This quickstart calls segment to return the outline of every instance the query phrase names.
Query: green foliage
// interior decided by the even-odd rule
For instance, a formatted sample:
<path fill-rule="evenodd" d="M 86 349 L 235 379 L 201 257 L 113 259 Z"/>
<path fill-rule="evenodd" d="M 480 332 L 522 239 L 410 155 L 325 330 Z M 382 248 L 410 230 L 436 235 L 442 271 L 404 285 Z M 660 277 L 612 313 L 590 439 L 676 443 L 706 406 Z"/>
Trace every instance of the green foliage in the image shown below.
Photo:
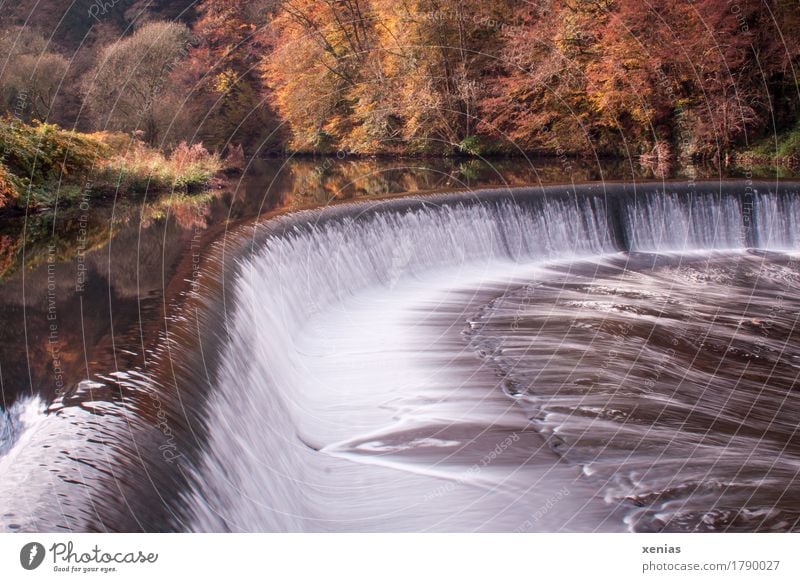
<path fill-rule="evenodd" d="M 779 139 L 777 150 L 777 157 L 787 159 L 793 158 L 795 162 L 800 161 L 800 122 L 793 129 L 782 136 Z"/>
<path fill-rule="evenodd" d="M 736 156 L 736 162 L 738 166 L 757 167 L 765 167 L 770 166 L 797 169 L 800 165 L 800 120 L 793 128 L 778 135 L 765 138 L 747 150 L 740 153 Z"/>
<path fill-rule="evenodd" d="M 482 152 L 482 148 L 479 137 L 475 135 L 471 135 L 463 139 L 458 145 L 458 150 L 463 153 L 470 155 L 480 155 Z"/>
<path fill-rule="evenodd" d="M 30 125 L 5 117 L 0 120 L 0 151 L 4 152 L 4 162 L 7 168 L 19 178 L 38 184 L 48 181 L 56 181 L 66 178 L 70 180 L 86 176 L 108 152 L 108 148 L 100 141 L 92 136 L 62 129 L 55 125 L 37 122 Z"/>
<path fill-rule="evenodd" d="M 148 147 L 138 139 L 118 133 L 85 134 L 62 129 L 52 124 L 36 123 L 29 125 L 7 117 L 0 119 L 0 208 L 19 207 L 29 204 L 35 207 L 49 207 L 59 203 L 68 205 L 77 202 L 85 192 L 98 196 L 111 191 L 123 194 L 132 192 L 155 191 L 195 191 L 201 189 L 221 170 L 223 165 L 218 155 L 209 153 L 201 144 L 188 145 L 183 141 L 168 155 Z"/>

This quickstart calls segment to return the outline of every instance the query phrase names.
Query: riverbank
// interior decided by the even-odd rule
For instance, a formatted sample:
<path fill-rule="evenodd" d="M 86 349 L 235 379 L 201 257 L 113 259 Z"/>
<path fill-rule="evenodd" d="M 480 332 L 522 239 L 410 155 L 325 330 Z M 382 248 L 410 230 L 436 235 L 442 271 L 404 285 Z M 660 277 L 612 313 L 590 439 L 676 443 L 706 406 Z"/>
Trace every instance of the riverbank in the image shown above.
<path fill-rule="evenodd" d="M 797 172 L 800 168 L 800 123 L 790 130 L 762 140 L 755 143 L 752 147 L 735 154 L 735 162 L 739 167 L 764 168 L 773 168 L 779 170 L 790 170 Z"/>
<path fill-rule="evenodd" d="M 224 187 L 227 173 L 244 169 L 245 156 L 241 148 L 231 148 L 226 157 L 208 151 L 200 143 L 189 145 L 185 141 L 165 151 L 150 147 L 136 136 L 117 132 L 82 133 L 43 123 L 25 124 L 14 118 L 0 118 L 0 217 L 28 214 L 56 208 L 76 208 L 90 200 L 94 203 L 109 199 L 129 198 L 146 193 L 149 197 L 167 194 L 192 194 Z M 706 162 L 681 163 L 671 158 L 589 158 L 561 151 L 491 156 L 462 153 L 451 156 L 409 155 L 396 156 L 367 155 L 344 151 L 329 154 L 287 153 L 277 157 L 287 164 L 295 160 L 312 167 L 298 177 L 308 190 L 325 190 L 317 204 L 332 197 L 349 198 L 361 189 L 372 190 L 375 184 L 359 184 L 366 179 L 369 183 L 377 179 L 369 165 L 393 163 L 406 168 L 442 165 L 456 166 L 458 170 L 452 184 L 431 184 L 432 188 L 466 186 L 483 174 L 506 174 L 505 165 L 527 166 L 526 175 L 512 182 L 519 186 L 524 183 L 618 179 L 714 178 L 724 175 L 769 178 L 777 175 L 786 178 L 796 175 L 800 158 L 800 130 L 792 130 L 769 143 L 759 142 L 751 148 L 732 155 L 732 164 L 723 170 Z M 625 166 L 628 170 L 607 174 L 602 168 Z M 414 191 L 418 186 L 411 185 L 400 190 Z M 247 166 L 257 165 L 258 159 L 252 159 Z"/>
<path fill-rule="evenodd" d="M 200 144 L 181 143 L 169 151 L 162 151 L 149 146 L 134 135 L 113 132 L 81 133 L 45 123 L 26 124 L 12 118 L 0 118 L 0 215 L 21 213 L 27 208 L 36 211 L 57 206 L 79 205 L 82 201 L 119 194 L 128 195 L 140 193 L 195 192 L 206 189 L 227 165 L 218 154 L 209 152 Z"/>

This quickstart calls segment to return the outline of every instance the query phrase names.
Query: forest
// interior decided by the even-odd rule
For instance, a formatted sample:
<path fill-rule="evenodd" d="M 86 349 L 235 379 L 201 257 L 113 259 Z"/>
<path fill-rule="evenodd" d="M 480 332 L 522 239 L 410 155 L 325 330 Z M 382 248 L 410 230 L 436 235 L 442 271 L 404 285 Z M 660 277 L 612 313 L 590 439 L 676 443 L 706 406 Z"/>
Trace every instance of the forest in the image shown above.
<path fill-rule="evenodd" d="M 84 133 L 127 134 L 147 146 L 168 152 L 181 145 L 224 154 L 240 146 L 249 154 L 447 155 L 481 156 L 532 153 L 559 156 L 613 156 L 678 163 L 699 158 L 726 164 L 733 155 L 795 164 L 800 143 L 797 70 L 800 65 L 800 12 L 794 0 L 545 0 L 532 2 L 460 0 L 223 0 L 181 1 L 77 0 L 65 8 L 59 2 L 26 0 L 4 7 L 0 21 L 0 94 L 7 124 L 48 124 Z M 0 179 L 15 171 L 4 154 Z"/>
<path fill-rule="evenodd" d="M 0 0 L 0 532 L 439 533 L 574 533 L 800 532 L 800 0 Z M 397 576 L 396 563 L 411 563 L 434 579 L 458 578 L 463 536 L 451 553 L 424 541 L 417 552 L 394 545 L 368 578 L 357 567 L 375 557 L 372 544 L 323 545 L 313 554 L 300 537 L 298 558 L 240 551 L 220 553 L 221 574 L 283 562 L 294 579 L 303 564 L 319 564 L 350 582 Z M 465 569 L 485 579 L 505 575 L 518 554 L 521 573 L 544 572 L 533 560 L 557 556 L 554 575 L 579 565 L 596 576 L 607 557 L 610 581 L 632 580 L 613 553 L 596 552 L 579 561 L 569 540 L 560 554 L 501 545 L 496 559 L 469 557 Z M 211 573 L 190 543 L 167 560 L 185 575 L 195 563 Z M 779 562 L 773 538 L 739 562 Z M 9 550 L 14 573 L 32 563 L 21 543 Z M 646 553 L 627 545 L 624 560 Z M 426 569 L 441 554 L 442 569 Z"/>

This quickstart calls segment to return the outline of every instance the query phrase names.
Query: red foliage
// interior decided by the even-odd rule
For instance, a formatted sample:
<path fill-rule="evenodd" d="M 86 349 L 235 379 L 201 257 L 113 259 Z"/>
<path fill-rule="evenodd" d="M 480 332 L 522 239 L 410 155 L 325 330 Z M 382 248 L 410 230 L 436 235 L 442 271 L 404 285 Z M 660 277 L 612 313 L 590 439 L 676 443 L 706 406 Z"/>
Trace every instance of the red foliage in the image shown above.
<path fill-rule="evenodd" d="M 515 16 L 520 26 L 510 29 L 505 44 L 506 71 L 490 82 L 490 90 L 483 102 L 485 117 L 523 147 L 552 147 L 554 139 L 564 143 L 567 149 L 585 150 L 590 145 L 616 153 L 631 144 L 648 150 L 661 140 L 675 141 L 683 155 L 710 155 L 727 150 L 752 130 L 762 130 L 771 115 L 771 99 L 791 63 L 798 64 L 797 17 L 784 10 L 778 23 L 758 0 L 675 2 L 671 0 L 598 0 L 590 3 L 554 2 L 550 12 L 521 7 Z M 792 34 L 793 42 L 781 49 L 779 26 Z M 796 102 L 789 115 L 796 114 Z"/>

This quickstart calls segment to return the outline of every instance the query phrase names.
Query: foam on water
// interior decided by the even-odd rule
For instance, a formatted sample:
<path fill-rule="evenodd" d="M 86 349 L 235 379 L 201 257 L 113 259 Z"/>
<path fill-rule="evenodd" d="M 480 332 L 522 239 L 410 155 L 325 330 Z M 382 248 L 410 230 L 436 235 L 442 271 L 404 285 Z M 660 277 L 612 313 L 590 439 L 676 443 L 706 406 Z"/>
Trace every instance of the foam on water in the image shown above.
<path fill-rule="evenodd" d="M 524 506 L 525 497 L 545 502 L 531 493 L 532 483 L 542 486 L 541 474 L 550 474 L 549 494 L 553 495 L 553 483 L 575 486 L 575 476 L 543 468 L 541 442 L 529 442 L 529 457 L 513 456 L 515 463 L 474 479 L 462 478 L 477 456 L 468 448 L 487 427 L 507 422 L 507 435 L 531 430 L 530 415 L 520 419 L 507 396 L 508 384 L 494 380 L 479 382 L 480 372 L 461 359 L 467 351 L 446 332 L 468 320 L 486 301 L 526 285 L 546 264 L 614 253 L 625 244 L 611 230 L 603 198 L 591 197 L 540 200 L 533 204 L 500 203 L 457 205 L 345 218 L 270 238 L 263 251 L 246 263 L 236 289 L 237 306 L 232 345 L 226 354 L 223 380 L 211 403 L 210 442 L 189 504 L 196 508 L 194 530 L 405 529 L 447 527 L 457 529 L 518 529 L 520 517 L 536 511 Z M 623 227 L 631 250 L 703 251 L 745 247 L 747 230 L 740 200 L 736 196 L 653 194 L 624 202 Z M 317 469 L 339 459 L 396 470 L 474 487 L 484 486 L 490 493 L 482 498 L 483 513 L 450 521 L 464 501 L 458 494 L 439 499 L 435 510 L 418 502 L 433 485 L 418 481 L 392 497 L 405 517 L 377 524 L 352 519 L 345 511 L 329 510 L 358 504 L 380 514 L 387 506 L 386 483 L 399 478 L 391 472 L 364 489 L 339 480 Z M 611 503 L 605 513 L 589 500 L 578 517 L 576 507 L 561 507 L 559 515 L 537 525 L 543 529 L 615 529 L 610 517 L 620 497 L 606 492 L 595 492 Z M 487 519 L 510 501 L 517 506 L 517 519 Z M 791 244 L 792 226 L 770 236 L 782 244 Z M 559 432 L 560 421 L 551 416 L 552 432 Z M 454 469 L 446 465 L 455 458 L 464 466 Z M 363 469 L 357 483 L 374 470 Z"/>
<path fill-rule="evenodd" d="M 237 265 L 219 280 L 225 304 L 224 328 L 204 329 L 203 334 L 221 338 L 213 354 L 172 337 L 165 341 L 169 373 L 176 373 L 174 397 L 150 378 L 122 372 L 92 389 L 70 391 L 69 397 L 46 405 L 20 401 L 4 412 L 0 441 L 4 525 L 13 529 L 127 529 L 132 522 L 106 516 L 143 514 L 155 503 L 177 508 L 176 528 L 198 531 L 479 530 L 616 531 L 631 523 L 678 523 L 652 516 L 670 507 L 653 503 L 653 482 L 636 471 L 646 460 L 632 458 L 625 446 L 603 447 L 600 442 L 652 443 L 641 431 L 672 443 L 677 431 L 654 420 L 647 429 L 618 424 L 635 396 L 621 403 L 607 397 L 626 385 L 624 372 L 607 365 L 609 391 L 590 398 L 562 392 L 560 404 L 545 410 L 538 399 L 575 376 L 576 363 L 560 349 L 595 352 L 593 322 L 574 317 L 576 308 L 601 319 L 623 312 L 658 322 L 662 288 L 643 277 L 630 290 L 629 302 L 603 296 L 620 285 L 614 274 L 635 257 L 639 269 L 691 256 L 692 269 L 678 273 L 700 284 L 711 276 L 732 277 L 724 263 L 746 246 L 785 251 L 799 248 L 797 193 L 756 191 L 751 204 L 732 188 L 633 192 L 586 187 L 586 192 L 559 189 L 444 196 L 399 203 L 373 203 L 287 217 L 269 223 L 252 252 L 237 251 Z M 202 428 L 170 421 L 188 463 L 189 487 L 160 474 L 165 463 L 151 464 L 165 446 L 158 411 L 183 410 L 190 398 L 196 399 Z M 554 278 L 565 286 L 535 313 L 507 311 L 518 300 Z M 193 317 L 176 317 L 196 332 L 220 307 L 204 282 Z M 543 314 L 552 327 L 552 337 L 520 332 Z M 706 296 L 711 305 L 725 305 L 726 286 Z M 774 262 L 777 277 L 793 277 L 784 257 Z M 697 471 L 687 469 L 687 487 L 705 487 Z M 699 317 L 691 326 L 716 330 L 716 320 Z M 618 361 L 637 360 L 637 347 L 630 343 Z M 146 478 L 158 496 L 135 495 Z M 703 445 L 726 438 L 711 431 Z M 593 280 L 592 294 L 574 291 Z M 593 419 L 574 432 L 580 415 Z M 24 496 L 14 494 L 21 479 L 26 484 Z M 763 403 L 780 409 L 780 396 Z M 589 335 L 570 336 L 584 324 Z M 573 266 L 586 280 L 570 279 Z M 630 506 L 647 508 L 632 518 Z M 116 506 L 140 503 L 122 513 Z M 788 468 L 792 459 L 775 453 Z M 177 502 L 166 501 L 173 487 Z M 669 409 L 680 416 L 681 404 Z"/>

